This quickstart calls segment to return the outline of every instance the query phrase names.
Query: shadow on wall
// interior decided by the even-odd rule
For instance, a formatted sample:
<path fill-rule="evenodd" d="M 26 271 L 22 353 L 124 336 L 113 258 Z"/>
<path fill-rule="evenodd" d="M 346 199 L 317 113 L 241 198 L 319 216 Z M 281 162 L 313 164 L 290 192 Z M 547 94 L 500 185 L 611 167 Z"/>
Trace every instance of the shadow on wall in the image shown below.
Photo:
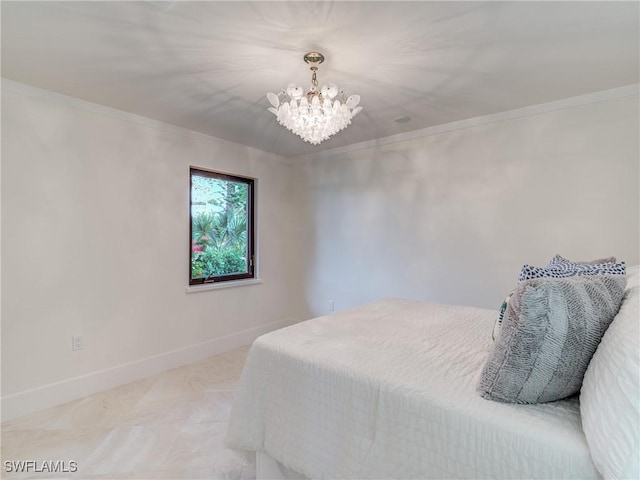
<path fill-rule="evenodd" d="M 308 229 L 307 285 L 306 294 L 314 315 L 326 313 L 328 300 L 334 300 L 338 310 L 383 297 L 397 296 L 496 309 L 515 281 L 523 263 L 544 264 L 557 252 L 581 258 L 615 255 L 637 262 L 638 224 L 627 220 L 638 219 L 637 133 L 633 134 L 633 118 L 629 100 L 620 99 L 607 104 L 596 104 L 535 115 L 349 152 L 329 158 L 313 160 L 301 167 L 309 200 L 305 206 Z M 589 221 L 593 213 L 603 209 L 629 212 L 623 217 L 601 217 L 607 228 Z M 609 108 L 618 113 L 605 128 L 598 119 Z M 616 236 L 602 234 L 602 230 L 616 232 Z"/>

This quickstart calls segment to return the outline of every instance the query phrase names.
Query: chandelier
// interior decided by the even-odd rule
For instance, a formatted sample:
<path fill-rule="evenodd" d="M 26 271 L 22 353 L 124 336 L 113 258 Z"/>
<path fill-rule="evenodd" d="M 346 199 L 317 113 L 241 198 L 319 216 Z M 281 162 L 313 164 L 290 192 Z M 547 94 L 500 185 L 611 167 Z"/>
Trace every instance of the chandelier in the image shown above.
<path fill-rule="evenodd" d="M 334 84 L 330 83 L 323 86 L 319 89 L 316 73 L 319 65 L 324 61 L 324 56 L 317 52 L 310 52 L 304 55 L 304 61 L 309 65 L 312 72 L 311 88 L 305 95 L 303 87 L 291 83 L 277 95 L 271 92 L 267 93 L 267 98 L 272 106 L 268 110 L 276 116 L 279 123 L 307 142 L 316 145 L 348 126 L 352 119 L 363 109 L 358 104 L 360 100 L 359 94 L 348 96 Z"/>

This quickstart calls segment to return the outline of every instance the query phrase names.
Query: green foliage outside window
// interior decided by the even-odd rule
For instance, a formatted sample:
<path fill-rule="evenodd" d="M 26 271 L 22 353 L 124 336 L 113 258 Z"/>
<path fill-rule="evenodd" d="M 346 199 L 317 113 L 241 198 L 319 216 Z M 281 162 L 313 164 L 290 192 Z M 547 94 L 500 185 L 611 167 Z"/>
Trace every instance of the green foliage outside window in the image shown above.
<path fill-rule="evenodd" d="M 191 272 L 191 279 L 207 279 L 224 275 L 245 274 L 249 272 L 248 217 L 249 185 L 245 183 L 198 175 L 192 171 L 191 180 L 191 217 L 192 221 Z"/>

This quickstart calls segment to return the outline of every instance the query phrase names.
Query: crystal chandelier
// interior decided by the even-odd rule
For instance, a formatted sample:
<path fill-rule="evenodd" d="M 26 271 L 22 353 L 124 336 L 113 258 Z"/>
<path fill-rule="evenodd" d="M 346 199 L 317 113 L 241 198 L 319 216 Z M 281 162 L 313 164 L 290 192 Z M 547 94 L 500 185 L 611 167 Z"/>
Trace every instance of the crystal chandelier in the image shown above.
<path fill-rule="evenodd" d="M 267 93 L 267 98 L 273 107 L 267 109 L 276 116 L 279 123 L 307 142 L 316 145 L 348 126 L 352 119 L 363 109 L 358 104 L 360 100 L 359 94 L 348 96 L 334 84 L 330 83 L 323 86 L 319 89 L 316 74 L 318 67 L 324 60 L 324 56 L 317 52 L 309 52 L 304 57 L 305 62 L 311 66 L 312 78 L 310 90 L 305 94 L 303 87 L 291 83 L 277 95 L 271 92 Z"/>

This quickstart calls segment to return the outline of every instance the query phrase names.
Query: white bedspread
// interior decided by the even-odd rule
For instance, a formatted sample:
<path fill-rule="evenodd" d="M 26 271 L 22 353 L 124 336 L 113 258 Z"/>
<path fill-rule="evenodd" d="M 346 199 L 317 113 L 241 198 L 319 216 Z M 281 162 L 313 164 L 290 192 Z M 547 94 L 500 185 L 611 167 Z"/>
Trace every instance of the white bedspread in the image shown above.
<path fill-rule="evenodd" d="M 237 391 L 226 442 L 251 461 L 259 450 L 310 478 L 376 478 L 598 478 L 582 431 L 578 399 L 531 406 L 502 404 L 482 399 L 474 390 L 490 345 L 495 311 L 394 299 L 388 299 L 337 314 L 313 319 L 260 337 L 253 344 Z"/>

